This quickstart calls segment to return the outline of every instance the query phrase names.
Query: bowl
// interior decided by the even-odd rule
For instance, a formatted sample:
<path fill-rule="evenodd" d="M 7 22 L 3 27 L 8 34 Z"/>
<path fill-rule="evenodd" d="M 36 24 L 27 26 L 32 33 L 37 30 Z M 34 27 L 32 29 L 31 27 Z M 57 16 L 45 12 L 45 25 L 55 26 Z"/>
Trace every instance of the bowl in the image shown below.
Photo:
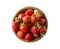
<path fill-rule="evenodd" d="M 21 9 L 17 12 L 16 13 L 13 18 L 12 23 L 12 28 L 13 32 L 17 37 L 19 39 L 25 42 L 32 42 L 39 41 L 43 36 L 44 38 L 45 33 L 46 34 L 48 26 L 48 23 L 47 18 L 44 12 L 40 9 L 35 7 L 29 6 L 27 7 L 25 7 Z M 30 26 L 29 27 L 29 25 L 30 25 Z"/>

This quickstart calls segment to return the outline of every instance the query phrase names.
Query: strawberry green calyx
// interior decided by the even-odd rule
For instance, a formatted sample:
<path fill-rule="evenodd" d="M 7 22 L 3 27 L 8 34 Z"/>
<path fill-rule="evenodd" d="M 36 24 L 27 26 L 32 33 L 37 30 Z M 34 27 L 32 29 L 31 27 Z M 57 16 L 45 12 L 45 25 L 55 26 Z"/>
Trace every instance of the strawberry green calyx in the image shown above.
<path fill-rule="evenodd" d="M 15 16 L 14 19 L 17 23 L 18 22 L 21 20 L 17 19 L 19 18 Z"/>
<path fill-rule="evenodd" d="M 20 22 L 20 26 L 24 24 L 24 22 Z"/>
<path fill-rule="evenodd" d="M 40 33 L 40 36 L 43 37 L 45 35 L 42 33 Z"/>
<path fill-rule="evenodd" d="M 37 22 L 37 27 L 40 29 L 43 27 Z"/>
<path fill-rule="evenodd" d="M 37 22 L 35 22 L 34 25 L 35 25 L 40 29 L 43 27 Z"/>
<path fill-rule="evenodd" d="M 38 17 L 40 17 L 40 14 L 39 14 L 37 9 L 34 9 L 34 14 Z"/>

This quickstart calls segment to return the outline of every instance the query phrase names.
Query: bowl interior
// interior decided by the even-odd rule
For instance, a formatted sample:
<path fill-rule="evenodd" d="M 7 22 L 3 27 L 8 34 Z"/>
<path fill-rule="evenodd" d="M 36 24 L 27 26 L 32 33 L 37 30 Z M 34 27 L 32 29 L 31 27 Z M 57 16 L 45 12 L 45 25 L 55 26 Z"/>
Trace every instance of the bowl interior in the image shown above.
<path fill-rule="evenodd" d="M 30 8 L 34 10 L 34 9 L 38 9 L 40 8 L 32 7 L 25 7 L 21 9 L 16 13 L 15 17 L 16 15 L 17 17 L 19 13 L 25 13 L 26 10 Z M 46 16 L 42 10 L 43 14 L 43 17 L 46 21 L 44 25 L 45 25 L 47 29 L 48 25 L 48 22 Z M 33 42 L 39 40 L 41 38 L 36 39 L 29 42 Z M 25 41 L 26 40 L 22 39 L 21 40 Z M 19 37 L 17 38 L 21 39 Z M 16 36 L 17 36 L 17 35 L 16 34 Z"/>

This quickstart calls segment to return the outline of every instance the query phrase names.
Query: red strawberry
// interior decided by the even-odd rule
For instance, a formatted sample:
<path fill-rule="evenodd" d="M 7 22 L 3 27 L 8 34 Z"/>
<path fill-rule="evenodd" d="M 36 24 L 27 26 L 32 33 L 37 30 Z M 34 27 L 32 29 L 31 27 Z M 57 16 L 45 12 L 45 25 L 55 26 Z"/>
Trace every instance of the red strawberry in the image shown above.
<path fill-rule="evenodd" d="M 30 19 L 30 17 L 31 16 L 28 15 L 24 16 L 22 20 L 24 21 L 22 22 L 29 23 Z"/>
<path fill-rule="evenodd" d="M 37 18 L 35 14 L 32 14 L 31 19 L 32 24 L 33 23 L 37 21 Z"/>
<path fill-rule="evenodd" d="M 27 35 L 26 33 L 25 40 L 27 41 L 31 41 L 32 40 L 32 36 L 29 32 Z"/>
<path fill-rule="evenodd" d="M 46 27 L 44 25 L 40 30 L 41 33 L 45 33 L 46 31 Z"/>
<path fill-rule="evenodd" d="M 38 33 L 39 30 L 37 26 L 32 26 L 31 28 L 31 32 L 34 33 Z"/>
<path fill-rule="evenodd" d="M 24 32 L 26 32 L 28 28 L 29 27 L 25 24 L 24 24 L 20 26 L 20 30 Z"/>
<path fill-rule="evenodd" d="M 41 18 L 40 17 L 39 23 L 42 25 L 44 25 L 45 21 L 45 19 Z"/>
<path fill-rule="evenodd" d="M 18 19 L 21 20 L 22 20 L 22 18 L 26 15 L 22 13 L 21 12 L 18 16 Z"/>
<path fill-rule="evenodd" d="M 33 35 L 35 38 L 39 38 L 39 35 L 38 34 L 34 34 Z"/>
<path fill-rule="evenodd" d="M 21 38 L 23 38 L 25 35 L 25 33 L 19 30 L 17 33 L 17 36 Z"/>
<path fill-rule="evenodd" d="M 38 11 L 40 15 L 41 18 L 43 15 L 43 13 L 39 8 Z"/>
<path fill-rule="evenodd" d="M 33 25 L 32 23 L 31 23 L 29 23 L 27 24 L 30 29 Z"/>
<path fill-rule="evenodd" d="M 33 13 L 33 10 L 32 9 L 28 9 L 25 13 L 25 15 L 30 15 L 30 17 Z"/>
<path fill-rule="evenodd" d="M 12 25 L 13 31 L 16 32 L 19 30 L 19 23 L 14 21 L 13 20 Z"/>

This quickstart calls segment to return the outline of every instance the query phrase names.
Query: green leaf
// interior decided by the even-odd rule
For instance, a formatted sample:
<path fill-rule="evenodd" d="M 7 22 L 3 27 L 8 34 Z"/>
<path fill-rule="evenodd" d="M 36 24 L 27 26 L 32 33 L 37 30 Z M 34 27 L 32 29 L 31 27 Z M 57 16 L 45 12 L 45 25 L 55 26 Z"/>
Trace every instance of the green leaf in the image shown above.
<path fill-rule="evenodd" d="M 34 15 L 35 13 L 38 18 L 40 15 L 41 14 L 39 14 L 37 9 L 34 9 Z"/>
<path fill-rule="evenodd" d="M 40 29 L 43 27 L 37 22 L 35 22 L 34 25 L 35 25 Z"/>
<path fill-rule="evenodd" d="M 45 35 L 42 33 L 40 33 L 40 36 L 43 37 Z"/>
<path fill-rule="evenodd" d="M 43 27 L 37 22 L 37 27 L 40 29 Z"/>
<path fill-rule="evenodd" d="M 21 20 L 17 19 L 19 18 L 15 16 L 14 18 L 16 22 L 19 22 Z"/>
<path fill-rule="evenodd" d="M 20 22 L 20 26 L 24 24 L 24 22 Z"/>
<path fill-rule="evenodd" d="M 37 25 L 37 22 L 35 22 L 34 25 Z"/>

